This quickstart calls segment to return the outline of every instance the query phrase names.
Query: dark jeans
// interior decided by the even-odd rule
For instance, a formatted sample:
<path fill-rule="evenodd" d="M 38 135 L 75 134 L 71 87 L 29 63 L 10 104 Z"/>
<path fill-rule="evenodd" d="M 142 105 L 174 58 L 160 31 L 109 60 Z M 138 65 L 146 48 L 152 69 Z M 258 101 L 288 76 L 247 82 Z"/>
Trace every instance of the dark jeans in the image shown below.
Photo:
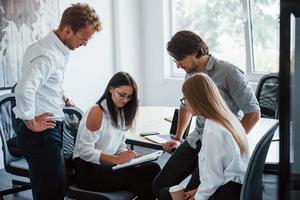
<path fill-rule="evenodd" d="M 155 179 L 153 183 L 153 188 L 155 195 L 158 199 L 165 200 L 169 200 L 167 199 L 173 200 L 169 192 L 169 187 L 176 185 L 183 181 L 187 177 L 192 174 L 192 177 L 188 184 L 186 188 L 187 191 L 198 187 L 200 183 L 199 177 L 198 162 L 198 154 L 200 150 L 201 146 L 201 142 L 199 141 L 195 150 L 185 141 L 179 146 L 169 159 L 161 171 Z"/>
<path fill-rule="evenodd" d="M 100 164 L 94 164 L 83 160 L 79 158 L 75 158 L 76 167 L 75 176 L 76 182 L 79 187 L 83 189 L 94 191 L 105 192 L 109 192 L 118 190 L 122 190 L 129 191 L 137 195 L 139 199 L 144 200 L 151 200 L 155 199 L 152 189 L 151 185 L 154 179 L 159 172 L 160 168 L 158 164 L 154 162 L 147 163 L 131 167 L 129 167 L 113 171 L 110 165 Z"/>
<path fill-rule="evenodd" d="M 33 132 L 27 128 L 22 120 L 18 120 L 18 128 L 16 129 L 17 137 L 17 143 L 20 149 L 22 154 L 28 162 L 29 168 L 29 176 L 32 187 L 33 200 L 64 200 L 64 163 L 62 153 L 62 134 L 63 122 L 57 122 L 56 127 L 52 129 L 48 129 L 42 132 Z"/>

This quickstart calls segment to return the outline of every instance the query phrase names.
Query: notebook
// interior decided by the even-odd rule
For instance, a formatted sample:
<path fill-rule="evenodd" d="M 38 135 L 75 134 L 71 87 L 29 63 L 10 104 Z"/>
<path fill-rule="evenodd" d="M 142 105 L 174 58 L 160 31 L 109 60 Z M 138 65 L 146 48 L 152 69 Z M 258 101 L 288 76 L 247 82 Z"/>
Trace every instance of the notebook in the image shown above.
<path fill-rule="evenodd" d="M 114 170 L 120 169 L 122 168 L 131 166 L 147 162 L 153 161 L 157 159 L 162 155 L 163 151 L 161 150 L 157 151 L 156 151 L 152 153 L 144 155 L 140 157 L 132 159 L 130 162 L 125 163 L 116 165 L 111 168 Z"/>
<path fill-rule="evenodd" d="M 144 138 L 156 143 L 161 144 L 162 144 L 170 140 L 175 138 L 176 130 L 177 130 L 178 114 L 179 110 L 177 109 L 175 109 L 174 112 L 171 125 L 169 134 L 165 134 L 153 135 L 145 136 Z M 191 121 L 190 121 L 184 133 L 183 138 L 184 138 L 188 135 L 191 123 Z"/>

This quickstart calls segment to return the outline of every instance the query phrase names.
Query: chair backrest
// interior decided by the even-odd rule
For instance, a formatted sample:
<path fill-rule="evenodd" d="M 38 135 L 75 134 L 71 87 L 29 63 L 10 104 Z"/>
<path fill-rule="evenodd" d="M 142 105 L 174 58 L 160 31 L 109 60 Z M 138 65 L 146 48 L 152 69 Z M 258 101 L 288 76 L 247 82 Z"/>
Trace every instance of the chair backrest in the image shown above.
<path fill-rule="evenodd" d="M 249 162 L 245 176 L 244 183 L 243 182 L 240 198 L 240 200 L 262 200 L 262 179 L 264 168 L 266 157 L 275 132 L 278 127 L 279 123 L 277 122 L 261 139 L 257 144 L 253 152 Z"/>
<path fill-rule="evenodd" d="M 78 127 L 83 114 L 82 110 L 77 107 L 64 107 L 63 109 L 65 116 L 64 125 L 63 132 L 64 130 L 63 137 L 63 154 L 65 159 L 69 159 L 70 158 L 72 159 L 73 150 L 76 138 Z"/>
<path fill-rule="evenodd" d="M 18 159 L 20 159 L 20 154 L 14 152 L 18 151 L 18 149 L 16 145 L 16 139 L 15 126 L 14 122 L 16 121 L 15 118 L 14 112 L 12 110 L 15 106 L 16 104 L 15 99 L 15 95 L 10 93 L 11 94 L 5 94 L 0 96 L 0 133 L 2 144 L 2 148 L 4 160 L 4 165 L 6 169 L 8 164 L 9 163 Z"/>
<path fill-rule="evenodd" d="M 279 78 L 278 74 L 274 73 L 273 73 L 265 75 L 261 78 L 258 84 L 256 92 L 256 96 L 259 103 L 261 109 L 261 113 L 262 117 L 269 118 L 278 118 L 278 111 L 279 91 Z"/>
<path fill-rule="evenodd" d="M 12 87 L 11 89 L 11 93 L 15 93 L 15 89 L 17 84 L 16 82 Z"/>

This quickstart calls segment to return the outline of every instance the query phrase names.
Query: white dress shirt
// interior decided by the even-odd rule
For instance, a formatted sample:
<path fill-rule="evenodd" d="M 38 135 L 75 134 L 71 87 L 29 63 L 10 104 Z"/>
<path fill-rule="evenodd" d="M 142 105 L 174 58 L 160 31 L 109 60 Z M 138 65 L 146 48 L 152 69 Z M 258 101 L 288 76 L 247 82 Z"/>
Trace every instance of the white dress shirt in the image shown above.
<path fill-rule="evenodd" d="M 245 154 L 241 154 L 239 147 L 229 131 L 224 127 L 220 124 L 212 120 L 206 119 L 204 129 L 203 131 L 202 146 L 198 156 L 200 180 L 201 181 L 194 199 L 199 200 L 205 200 L 209 199 L 218 188 L 223 185 L 231 181 L 243 184 L 244 177 L 248 164 L 249 159 Z"/>
<path fill-rule="evenodd" d="M 69 54 L 70 50 L 60 40 L 52 30 L 47 36 L 28 47 L 23 58 L 22 71 L 22 75 L 18 82 L 15 90 L 16 96 L 16 106 L 14 110 L 16 117 L 25 120 L 30 120 L 37 116 L 47 112 L 53 113 L 55 120 L 63 121 L 64 117 L 64 114 L 62 110 L 64 103 L 63 98 L 64 92 L 62 88 L 65 68 L 69 58 Z"/>
<path fill-rule="evenodd" d="M 119 121 L 118 127 L 113 126 L 111 117 L 108 111 L 105 99 L 101 104 L 104 110 L 101 125 L 99 129 L 93 132 L 86 128 L 86 124 L 89 112 L 92 108 L 88 109 L 81 121 L 79 126 L 75 144 L 73 155 L 73 159 L 79 157 L 83 160 L 96 164 L 100 164 L 100 159 L 101 153 L 112 155 L 116 155 L 122 152 L 127 150 L 125 142 L 126 140 L 125 129 L 125 125 L 124 120 L 120 120 L 119 116 L 118 123 Z"/>

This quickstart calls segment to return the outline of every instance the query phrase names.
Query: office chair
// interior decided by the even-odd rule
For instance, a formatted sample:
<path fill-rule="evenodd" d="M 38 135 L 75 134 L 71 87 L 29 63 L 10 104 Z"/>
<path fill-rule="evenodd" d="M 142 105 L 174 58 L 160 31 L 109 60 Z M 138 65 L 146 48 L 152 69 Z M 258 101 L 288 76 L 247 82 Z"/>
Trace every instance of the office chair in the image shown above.
<path fill-rule="evenodd" d="M 65 107 L 63 110 L 65 114 L 64 132 L 63 139 L 64 139 L 63 146 L 63 152 L 65 160 L 67 180 L 68 188 L 67 186 L 66 194 L 67 198 L 79 200 L 88 200 L 86 199 L 93 200 L 133 200 L 136 196 L 129 192 L 125 191 L 103 192 L 95 192 L 81 189 L 77 187 L 74 181 L 74 175 L 75 169 L 74 163 L 72 160 L 72 155 L 79 123 L 82 117 L 82 112 L 79 108 L 73 107 Z"/>
<path fill-rule="evenodd" d="M 17 84 L 16 82 L 12 87 L 11 89 L 11 93 L 15 93 L 15 89 Z"/>
<path fill-rule="evenodd" d="M 279 125 L 279 123 L 276 123 L 261 139 L 257 144 L 253 152 L 248 165 L 245 176 L 243 185 L 242 186 L 240 197 L 240 200 L 262 200 L 262 192 L 263 188 L 262 184 L 262 180 L 266 157 L 275 132 Z"/>
<path fill-rule="evenodd" d="M 260 80 L 258 84 L 256 92 L 256 96 L 260 106 L 261 110 L 261 116 L 267 118 L 271 118 L 278 119 L 278 111 L 279 91 L 279 78 L 278 74 L 274 73 L 264 75 Z"/>
<path fill-rule="evenodd" d="M 29 174 L 28 165 L 26 161 L 20 154 L 16 146 L 16 142 L 15 137 L 16 139 L 15 126 L 15 116 L 12 110 L 13 107 L 15 107 L 15 94 L 5 94 L 0 97 L 0 135 L 2 143 L 2 147 L 4 162 L 5 171 L 9 173 L 14 175 L 28 178 Z M 0 191 L 0 200 L 2 200 L 5 195 L 11 194 L 26 190 L 31 189 L 30 183 L 28 182 L 16 180 L 12 180 L 12 188 L 6 190 Z"/>

